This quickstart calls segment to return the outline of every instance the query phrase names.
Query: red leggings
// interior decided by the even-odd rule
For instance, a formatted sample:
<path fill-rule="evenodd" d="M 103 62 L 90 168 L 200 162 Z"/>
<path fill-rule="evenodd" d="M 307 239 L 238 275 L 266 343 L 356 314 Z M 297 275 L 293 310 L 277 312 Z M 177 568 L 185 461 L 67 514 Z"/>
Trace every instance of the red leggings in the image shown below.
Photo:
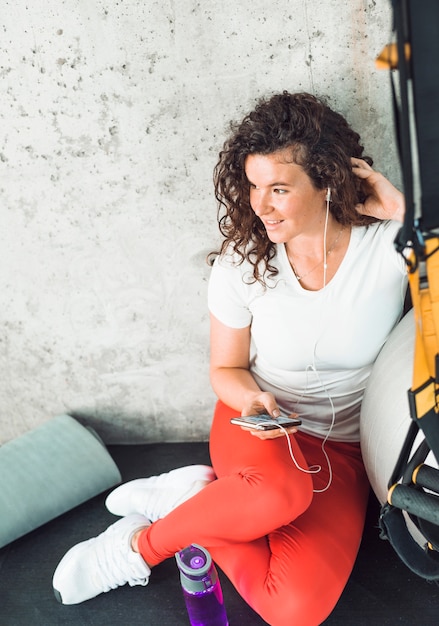
<path fill-rule="evenodd" d="M 233 425 L 228 420 L 238 413 L 218 401 L 211 432 L 210 453 L 217 479 L 192 498 L 142 532 L 139 543 L 140 552 L 147 563 L 155 565 L 192 543 L 203 545 L 249 605 L 271 626 L 316 626 L 326 619 L 338 601 L 354 565 L 362 535 L 369 488 L 358 444 L 327 442 L 326 447 L 333 473 L 330 488 L 322 494 L 312 492 L 326 486 L 329 474 L 320 439 L 300 433 L 290 437 L 295 458 L 301 468 L 320 464 L 322 470 L 312 476 L 296 468 L 290 456 L 285 437 L 263 441 Z"/>

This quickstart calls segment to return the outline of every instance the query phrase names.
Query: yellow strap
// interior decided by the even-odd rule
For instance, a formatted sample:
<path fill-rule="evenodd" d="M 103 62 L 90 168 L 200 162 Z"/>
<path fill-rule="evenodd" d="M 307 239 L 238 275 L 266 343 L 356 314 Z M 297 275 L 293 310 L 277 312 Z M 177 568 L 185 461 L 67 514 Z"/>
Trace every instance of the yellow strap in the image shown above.
<path fill-rule="evenodd" d="M 437 387 L 435 383 L 436 371 L 436 356 L 439 352 L 439 238 L 427 239 L 425 246 L 427 286 L 421 288 L 419 269 L 408 275 L 415 317 L 415 349 L 412 391 L 417 391 L 416 400 L 417 416 L 421 417 L 436 405 L 436 395 Z M 422 391 L 418 390 L 423 387 Z"/>

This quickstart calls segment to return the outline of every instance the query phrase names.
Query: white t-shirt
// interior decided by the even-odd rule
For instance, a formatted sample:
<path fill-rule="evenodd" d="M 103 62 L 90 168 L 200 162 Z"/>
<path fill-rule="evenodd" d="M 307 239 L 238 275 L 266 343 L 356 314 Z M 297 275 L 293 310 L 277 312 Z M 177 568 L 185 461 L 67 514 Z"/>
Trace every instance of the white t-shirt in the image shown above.
<path fill-rule="evenodd" d="M 400 224 L 386 220 L 367 227 L 353 227 L 346 254 L 336 274 L 326 286 L 317 292 L 302 289 L 290 266 L 284 244 L 276 244 L 277 252 L 271 262 L 280 272 L 272 279 L 266 278 L 267 288 L 253 280 L 253 267 L 246 261 L 237 265 L 237 256 L 228 253 L 216 259 L 209 282 L 208 303 L 211 313 L 222 323 L 233 328 L 251 327 L 251 352 L 250 369 L 261 390 L 273 392 L 283 415 L 298 413 L 302 420 L 302 431 L 340 441 L 358 441 L 360 405 L 371 367 L 392 329 L 400 319 L 407 283 L 405 261 L 395 250 L 393 243 Z"/>

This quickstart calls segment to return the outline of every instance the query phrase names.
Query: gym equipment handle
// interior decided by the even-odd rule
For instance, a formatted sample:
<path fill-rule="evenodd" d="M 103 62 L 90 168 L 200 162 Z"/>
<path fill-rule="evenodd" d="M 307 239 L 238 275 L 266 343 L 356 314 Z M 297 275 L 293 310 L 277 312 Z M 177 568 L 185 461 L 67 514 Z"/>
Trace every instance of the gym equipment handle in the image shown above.
<path fill-rule="evenodd" d="M 414 484 L 418 485 L 429 490 L 439 493 L 439 470 L 424 464 L 421 464 L 414 470 L 412 478 Z"/>
<path fill-rule="evenodd" d="M 388 491 L 388 500 L 389 504 L 437 525 L 439 525 L 439 496 L 424 493 L 406 485 L 396 484 Z"/>

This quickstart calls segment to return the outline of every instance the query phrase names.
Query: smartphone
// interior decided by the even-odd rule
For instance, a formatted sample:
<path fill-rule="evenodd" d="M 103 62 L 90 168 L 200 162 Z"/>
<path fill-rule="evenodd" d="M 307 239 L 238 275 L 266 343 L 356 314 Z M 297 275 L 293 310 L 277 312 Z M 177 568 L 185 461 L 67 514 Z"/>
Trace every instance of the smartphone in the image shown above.
<path fill-rule="evenodd" d="M 232 424 L 243 426 L 259 430 L 272 430 L 280 427 L 279 425 L 285 428 L 294 426 L 298 426 L 302 423 L 300 419 L 296 418 L 280 417 L 274 418 L 268 414 L 264 413 L 255 415 L 233 418 L 230 420 Z"/>

